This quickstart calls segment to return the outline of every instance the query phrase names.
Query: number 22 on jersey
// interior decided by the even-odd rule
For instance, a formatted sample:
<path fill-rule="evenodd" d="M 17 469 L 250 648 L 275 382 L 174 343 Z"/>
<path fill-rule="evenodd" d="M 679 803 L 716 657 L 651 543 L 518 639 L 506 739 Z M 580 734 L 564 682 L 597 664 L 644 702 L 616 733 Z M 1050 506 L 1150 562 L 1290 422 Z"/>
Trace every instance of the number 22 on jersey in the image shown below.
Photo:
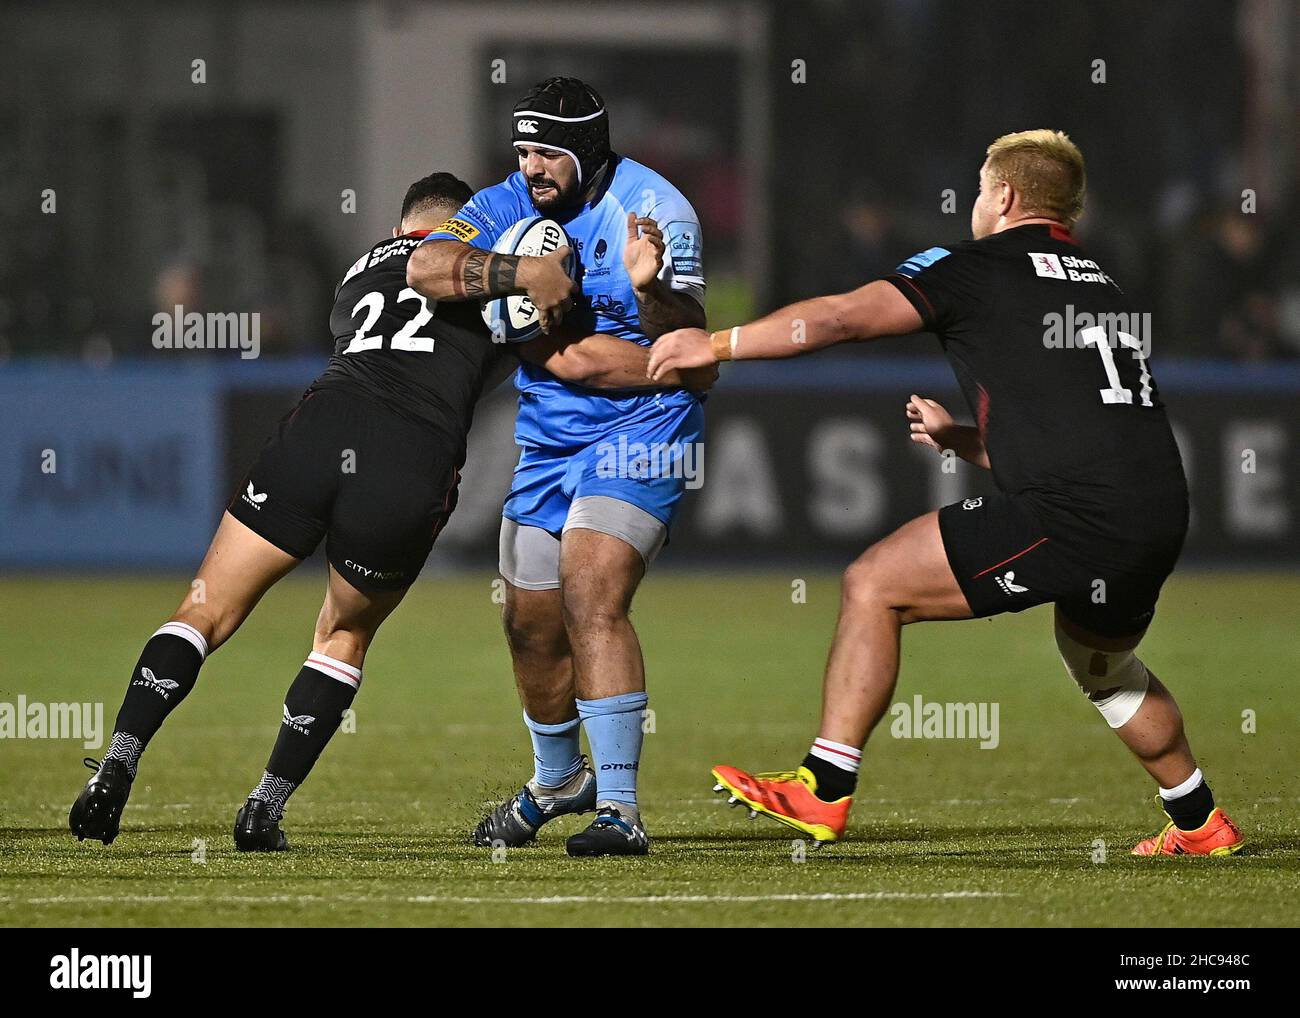
<path fill-rule="evenodd" d="M 436 302 L 431 306 L 425 297 L 410 287 L 406 287 L 398 293 L 397 302 L 416 301 L 420 306 L 419 312 L 412 318 L 391 338 L 389 349 L 412 352 L 433 352 L 435 337 L 418 335 L 419 330 L 433 318 Z M 385 296 L 381 291 L 376 290 L 366 293 L 356 304 L 350 313 L 354 317 L 365 308 L 366 317 L 343 352 L 347 354 L 383 348 L 384 335 L 367 335 L 384 310 Z"/>

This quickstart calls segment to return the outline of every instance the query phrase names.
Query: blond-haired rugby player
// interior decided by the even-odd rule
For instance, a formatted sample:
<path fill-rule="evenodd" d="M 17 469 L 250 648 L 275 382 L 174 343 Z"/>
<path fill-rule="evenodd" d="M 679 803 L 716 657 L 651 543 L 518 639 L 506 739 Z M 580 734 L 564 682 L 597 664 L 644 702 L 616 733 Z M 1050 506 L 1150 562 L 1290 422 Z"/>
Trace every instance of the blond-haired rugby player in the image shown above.
<path fill-rule="evenodd" d="M 1055 637 L 1065 668 L 1156 782 L 1170 824 L 1132 849 L 1136 855 L 1225 855 L 1240 849 L 1243 836 L 1214 800 L 1188 745 L 1178 705 L 1134 652 L 1153 617 L 1157 597 L 1181 550 L 1188 522 L 1188 495 L 1180 456 L 1150 370 L 1147 343 L 1119 327 L 1133 309 L 1128 297 L 1070 233 L 1084 206 L 1085 168 L 1080 150 L 1060 131 L 1034 130 L 1002 136 L 988 148 L 971 217 L 972 240 L 921 251 L 891 273 L 852 292 L 798 302 L 747 325 L 720 332 L 684 328 L 661 336 L 651 352 L 650 375 L 719 361 L 792 357 L 839 343 L 927 331 L 937 334 L 978 424 L 961 427 L 936 402 L 913 394 L 906 407 L 913 441 L 955 454 L 992 471 L 998 494 L 965 500 L 914 519 L 869 548 L 844 574 L 840 618 L 825 674 L 821 729 L 803 763 L 793 772 L 754 775 L 728 765 L 714 768 L 720 790 L 822 842 L 843 836 L 865 739 L 889 707 L 897 678 L 901 627 L 910 622 L 980 618 L 1054 602 Z M 1062 343 L 1051 340 L 1043 323 L 1069 306 L 1111 326 L 1083 328 Z"/>

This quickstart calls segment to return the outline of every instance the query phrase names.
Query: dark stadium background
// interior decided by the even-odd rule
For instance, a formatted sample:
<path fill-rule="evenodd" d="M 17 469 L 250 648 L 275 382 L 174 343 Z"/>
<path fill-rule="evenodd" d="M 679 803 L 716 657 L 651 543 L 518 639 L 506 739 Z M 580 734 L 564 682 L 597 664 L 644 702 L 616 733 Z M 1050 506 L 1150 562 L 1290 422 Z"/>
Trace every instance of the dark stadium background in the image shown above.
<path fill-rule="evenodd" d="M 790 299 L 857 286 L 926 246 L 964 238 L 984 146 L 1002 132 L 1044 126 L 1068 130 L 1088 156 L 1091 189 L 1082 240 L 1153 315 L 1155 372 L 1177 426 L 1192 480 L 1195 521 L 1187 557 L 1204 565 L 1299 564 L 1300 438 L 1300 11 L 1287 0 L 1220 2 L 1119 3 L 889 2 L 606 4 L 461 3 L 7 4 L 0 12 L 0 567 L 12 569 L 192 569 L 226 498 L 271 425 L 321 368 L 332 346 L 326 327 L 332 288 L 357 255 L 390 230 L 406 183 L 437 168 L 485 186 L 512 169 L 505 112 L 527 84 L 556 72 L 588 77 L 609 102 L 614 147 L 659 168 L 692 199 L 703 221 L 711 324 L 721 328 Z M 985 478 L 947 473 L 907 443 L 902 403 L 914 391 L 962 406 L 933 338 L 913 337 L 779 365 L 729 368 L 710 401 L 704 489 L 691 494 L 664 566 L 846 561 L 873 539 L 917 512 L 980 490 Z M 497 522 L 513 459 L 511 393 L 502 389 L 479 410 L 460 508 L 430 568 L 493 565 Z M 153 350 L 151 315 L 180 303 L 189 311 L 260 312 L 262 354 Z M 57 451 L 58 471 L 42 472 L 45 449 Z"/>

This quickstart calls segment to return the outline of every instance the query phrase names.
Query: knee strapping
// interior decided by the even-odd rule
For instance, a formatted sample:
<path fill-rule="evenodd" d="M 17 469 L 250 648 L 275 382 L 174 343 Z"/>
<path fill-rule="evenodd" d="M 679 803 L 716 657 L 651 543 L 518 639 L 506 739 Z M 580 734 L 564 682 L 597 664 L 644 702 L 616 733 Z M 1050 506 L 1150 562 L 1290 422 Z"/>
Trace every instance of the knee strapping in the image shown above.
<path fill-rule="evenodd" d="M 1055 630 L 1056 643 L 1067 671 L 1096 707 L 1112 729 L 1120 728 L 1136 714 L 1147 694 L 1150 676 L 1145 666 L 1132 649 L 1121 651 L 1103 651 L 1084 646 L 1065 633 L 1058 623 Z"/>

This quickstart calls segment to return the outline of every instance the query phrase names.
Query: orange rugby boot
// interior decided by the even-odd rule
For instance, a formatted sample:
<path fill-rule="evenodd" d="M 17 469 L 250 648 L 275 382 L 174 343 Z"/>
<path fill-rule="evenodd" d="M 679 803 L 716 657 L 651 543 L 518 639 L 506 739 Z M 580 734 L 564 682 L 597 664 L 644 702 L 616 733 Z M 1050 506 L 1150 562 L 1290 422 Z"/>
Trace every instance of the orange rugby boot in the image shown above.
<path fill-rule="evenodd" d="M 1235 824 L 1222 809 L 1216 807 L 1202 826 L 1194 831 L 1182 831 L 1171 820 L 1158 835 L 1143 840 L 1134 847 L 1131 854 L 1138 856 L 1177 855 L 1191 855 L 1216 857 L 1229 856 L 1241 850 L 1245 844 L 1242 834 Z"/>
<path fill-rule="evenodd" d="M 847 796 L 830 803 L 815 796 L 816 779 L 809 769 L 801 766 L 795 771 L 761 773 L 752 775 L 740 769 L 725 765 L 718 765 L 711 771 L 717 782 L 714 791 L 730 793 L 729 802 L 733 805 L 745 804 L 749 807 L 751 819 L 760 812 L 812 838 L 815 843 L 832 842 L 843 837 L 852 800 Z"/>

